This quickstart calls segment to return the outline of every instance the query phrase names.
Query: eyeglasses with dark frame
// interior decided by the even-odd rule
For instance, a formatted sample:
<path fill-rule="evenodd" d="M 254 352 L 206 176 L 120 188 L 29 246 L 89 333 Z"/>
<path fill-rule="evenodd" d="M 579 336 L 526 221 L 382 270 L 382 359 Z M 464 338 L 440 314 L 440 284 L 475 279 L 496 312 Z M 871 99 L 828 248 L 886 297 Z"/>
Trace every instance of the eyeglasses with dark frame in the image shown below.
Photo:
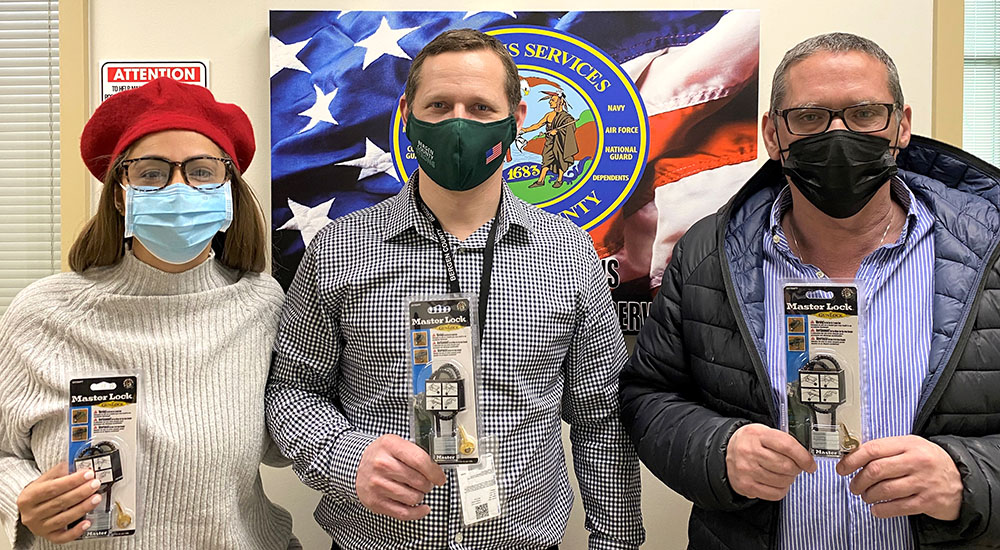
<path fill-rule="evenodd" d="M 799 136 L 808 136 L 822 134 L 828 130 L 835 116 L 840 118 L 848 130 L 857 133 L 871 133 L 885 130 L 889 124 L 890 117 L 895 107 L 895 103 L 866 103 L 849 106 L 838 110 L 821 107 L 798 107 L 774 111 L 784 119 L 786 128 L 791 134 Z"/>
<path fill-rule="evenodd" d="M 181 161 L 173 161 L 160 157 L 148 156 L 121 161 L 121 168 L 126 183 L 135 190 L 145 192 L 154 192 L 166 187 L 172 179 L 174 169 L 179 168 L 186 184 L 196 189 L 204 191 L 218 189 L 228 182 L 232 173 L 232 163 L 230 159 L 208 156 L 197 156 Z"/>

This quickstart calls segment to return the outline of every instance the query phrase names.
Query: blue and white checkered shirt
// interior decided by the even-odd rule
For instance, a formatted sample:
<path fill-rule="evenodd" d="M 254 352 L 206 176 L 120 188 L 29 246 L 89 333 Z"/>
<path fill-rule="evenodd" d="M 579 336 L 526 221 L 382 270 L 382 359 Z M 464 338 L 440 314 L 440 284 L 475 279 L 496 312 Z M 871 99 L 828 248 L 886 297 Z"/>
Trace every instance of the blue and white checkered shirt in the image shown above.
<path fill-rule="evenodd" d="M 862 282 L 866 321 L 860 349 L 866 363 L 868 383 L 861 388 L 868 411 L 862 415 L 863 429 L 872 439 L 910 435 L 922 384 L 927 373 L 932 326 L 933 260 L 932 214 L 898 178 L 892 178 L 891 195 L 909 213 L 898 239 L 882 246 L 864 258 L 855 278 Z M 901 550 L 913 548 L 912 534 L 906 516 L 880 520 L 871 514 L 871 506 L 849 491 L 850 477 L 841 477 L 835 472 L 836 460 L 817 458 L 818 470 L 815 474 L 800 474 L 781 503 L 779 546 L 782 550 Z M 802 263 L 789 249 L 779 221 L 792 204 L 790 192 L 787 186 L 779 195 L 771 210 L 770 229 L 764 241 L 764 264 L 767 366 L 779 411 L 785 392 L 782 278 L 812 279 L 826 278 L 816 266 Z"/>
<path fill-rule="evenodd" d="M 359 502 L 354 483 L 362 452 L 379 435 L 392 433 L 409 438 L 407 336 L 408 296 L 447 293 L 447 279 L 441 251 L 430 223 L 419 211 L 414 199 L 415 181 L 411 180 L 397 196 L 332 222 L 309 245 L 288 294 L 276 343 L 266 402 L 267 417 L 272 436 L 306 485 L 325 493 L 314 516 L 344 550 L 411 549 L 514 549 L 545 548 L 560 543 L 573 501 L 562 444 L 560 417 L 570 423 L 574 466 L 581 488 L 591 549 L 636 549 L 644 537 L 641 521 L 638 458 L 618 418 L 618 376 L 627 355 L 603 272 L 589 236 L 570 222 L 522 202 L 504 184 L 484 338 L 481 346 L 482 424 L 485 435 L 497 437 L 496 465 L 502 503 L 502 517 L 464 528 L 454 472 L 448 471 L 448 484 L 432 490 L 424 501 L 432 508 L 429 516 L 410 523 L 371 513 Z M 463 291 L 477 291 L 490 221 L 462 242 L 448 234 Z"/>

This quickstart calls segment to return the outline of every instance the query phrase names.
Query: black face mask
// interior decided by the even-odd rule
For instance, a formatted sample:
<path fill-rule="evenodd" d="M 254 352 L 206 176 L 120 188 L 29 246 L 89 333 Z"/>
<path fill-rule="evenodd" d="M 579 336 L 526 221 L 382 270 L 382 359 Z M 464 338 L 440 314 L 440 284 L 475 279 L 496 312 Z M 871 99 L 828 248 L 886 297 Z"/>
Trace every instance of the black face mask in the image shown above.
<path fill-rule="evenodd" d="M 783 172 L 806 198 L 816 207 L 830 217 L 842 219 L 855 215 L 869 202 L 886 181 L 897 173 L 896 161 L 890 149 L 890 141 L 881 137 L 842 130 L 835 130 L 801 139 L 790 144 L 782 166 Z"/>

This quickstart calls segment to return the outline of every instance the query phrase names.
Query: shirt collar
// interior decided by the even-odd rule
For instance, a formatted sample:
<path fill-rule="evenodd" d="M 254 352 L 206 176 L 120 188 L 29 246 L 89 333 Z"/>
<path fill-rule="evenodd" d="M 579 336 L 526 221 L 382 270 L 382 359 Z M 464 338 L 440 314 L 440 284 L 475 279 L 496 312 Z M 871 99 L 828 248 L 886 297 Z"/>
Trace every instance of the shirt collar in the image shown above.
<path fill-rule="evenodd" d="M 419 235 L 435 241 L 434 231 L 430 221 L 420 212 L 415 196 L 418 186 L 418 170 L 414 170 L 403 189 L 394 197 L 388 200 L 393 201 L 388 208 L 388 219 L 383 228 L 383 242 L 397 237 L 412 227 Z M 509 231 L 521 233 L 525 237 L 534 231 L 526 210 L 528 205 L 515 196 L 504 180 L 501 187 L 502 200 L 499 218 L 500 225 L 497 231 L 497 239 L 501 240 Z"/>
<path fill-rule="evenodd" d="M 900 243 L 905 242 L 910 230 L 915 223 L 917 215 L 915 208 L 915 198 L 912 192 L 898 176 L 893 176 L 890 180 L 890 192 L 893 199 L 897 202 L 908 212 L 900 235 L 895 242 Z M 771 209 L 769 229 L 772 235 L 779 235 L 784 236 L 781 226 L 781 221 L 784 215 L 792 207 L 792 197 L 790 191 L 790 184 L 786 184 L 774 202 Z"/>

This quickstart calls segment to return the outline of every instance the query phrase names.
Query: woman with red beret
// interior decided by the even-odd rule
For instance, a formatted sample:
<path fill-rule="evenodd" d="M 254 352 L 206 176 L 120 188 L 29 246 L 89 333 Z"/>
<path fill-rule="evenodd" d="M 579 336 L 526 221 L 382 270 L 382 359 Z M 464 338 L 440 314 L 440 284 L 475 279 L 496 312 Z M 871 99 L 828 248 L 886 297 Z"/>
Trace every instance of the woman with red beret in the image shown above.
<path fill-rule="evenodd" d="M 206 88 L 160 79 L 111 97 L 98 108 L 84 129 L 80 144 L 85 164 L 104 184 L 97 211 L 69 251 L 71 272 L 47 277 L 22 290 L 0 321 L 0 377 L 8 389 L 0 400 L 0 524 L 15 548 L 47 548 L 77 539 L 93 526 L 88 513 L 98 507 L 115 510 L 119 522 L 135 521 L 134 536 L 88 539 L 74 548 L 203 549 L 284 549 L 299 546 L 291 532 L 291 516 L 263 494 L 259 463 L 286 465 L 266 434 L 262 403 L 272 343 L 283 295 L 279 286 L 265 271 L 267 249 L 264 218 L 249 185 L 241 178 L 256 151 L 250 121 L 238 106 L 217 102 Z M 121 510 L 101 502 L 100 484 L 90 469 L 67 473 L 69 380 L 78 377 L 140 372 L 138 443 L 134 456 L 139 510 Z"/>

